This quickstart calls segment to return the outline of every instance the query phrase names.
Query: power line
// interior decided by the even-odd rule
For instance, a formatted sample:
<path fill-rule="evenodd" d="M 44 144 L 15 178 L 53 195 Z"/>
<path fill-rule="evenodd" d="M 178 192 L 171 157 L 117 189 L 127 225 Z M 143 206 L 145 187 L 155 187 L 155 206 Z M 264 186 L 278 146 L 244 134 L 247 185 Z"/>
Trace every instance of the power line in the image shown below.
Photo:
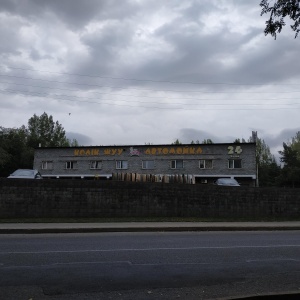
<path fill-rule="evenodd" d="M 264 86 L 267 84 L 251 83 L 253 84 L 247 83 L 235 83 L 213 82 L 200 82 L 178 81 L 159 80 L 145 79 L 128 78 L 124 77 L 112 77 L 96 75 L 81 74 L 62 72 L 55 72 L 39 70 L 34 69 L 20 68 L 15 67 L 7 66 L 8 68 L 13 69 L 27 71 L 39 72 L 53 74 L 68 75 L 84 77 L 96 78 L 109 79 L 121 80 L 132 81 L 148 82 L 163 83 L 185 84 L 202 85 L 223 85 L 244 86 Z M 298 84 L 271 84 L 274 85 L 300 85 Z"/>
<path fill-rule="evenodd" d="M 125 87 L 110 86 L 82 83 L 68 82 L 52 80 L 43 79 L 37 78 L 27 77 L 12 75 L 8 75 L 0 74 L 0 76 L 5 77 L 9 77 L 22 79 L 26 79 L 35 80 L 53 83 L 65 84 L 76 85 L 94 87 L 101 88 L 105 87 L 107 88 L 124 89 Z M 145 89 L 129 88 L 132 90 L 145 91 L 166 92 L 194 93 L 213 94 L 245 94 L 250 93 L 248 94 L 260 93 L 258 94 L 264 93 L 269 94 L 272 92 L 217 92 L 206 92 L 202 91 L 180 90 L 163 90 L 149 89 Z M 275 93 L 300 93 L 300 91 L 296 91 L 282 92 L 279 91 Z M 10 83 L 8 84 L 24 85 L 26 84 L 14 83 Z M 140 95 L 136 97 L 150 97 L 151 96 L 146 96 Z M 190 99 L 188 98 L 183 98 L 181 97 L 177 99 Z M 55 89 L 62 89 L 64 88 L 59 88 L 55 87 Z M 129 95 L 131 98 L 131 96 L 135 97 L 134 95 Z M 35 86 L 29 85 L 26 86 L 30 86 L 35 87 Z M 76 91 L 77 90 L 71 89 L 70 90 Z M 42 87 L 45 88 L 51 88 L 49 87 Z M 162 97 L 160 98 L 164 98 L 166 97 Z M 175 99 L 177 98 L 172 98 Z M 194 98 L 189 98 L 192 99 Z"/>
<path fill-rule="evenodd" d="M 131 102 L 145 104 L 151 104 L 172 105 L 194 106 L 204 105 L 205 106 L 223 106 L 236 105 L 238 104 L 234 103 L 201 103 L 202 104 L 196 103 L 181 103 L 160 102 L 138 101 L 131 100 L 111 99 L 101 99 L 104 101 L 126 102 Z M 7 89 L 1 91 L 6 91 L 12 93 L 29 93 L 33 95 L 49 96 L 56 97 L 68 97 L 80 99 L 97 100 L 97 98 L 84 97 L 72 95 L 61 95 L 45 93 L 38 92 L 34 92 L 19 90 L 12 90 Z M 243 103 L 239 104 L 238 105 L 245 106 L 262 106 L 266 104 L 258 103 L 252 103 L 248 104 Z M 300 104 L 300 103 L 286 103 L 282 104 L 274 104 L 277 105 L 295 105 Z M 260 99 L 256 101 L 260 101 L 265 100 L 269 101 L 278 100 L 282 100 L 280 99 Z M 202 100 L 207 100 L 220 101 L 219 99 L 199 99 Z M 288 98 L 284 98 L 282 99 L 289 100 L 296 100 L 298 99 Z M 96 102 L 101 104 L 103 102 Z"/>
<path fill-rule="evenodd" d="M 165 96 L 161 97 L 157 96 L 139 95 L 135 95 L 129 94 L 131 95 L 108 92 L 94 92 L 93 90 L 93 94 L 104 95 L 123 96 L 128 97 L 143 98 L 164 99 L 174 100 L 178 99 L 185 100 L 192 100 L 197 101 L 208 100 L 212 101 L 217 100 L 222 100 L 222 99 L 200 98 L 201 99 L 189 97 L 167 97 Z M 30 87 L 47 89 L 52 90 L 61 90 L 77 92 L 79 91 L 76 89 L 71 89 L 55 87 L 51 87 L 35 85 L 32 85 L 20 83 L 10 82 L 0 81 L 0 83 Z M 269 98 L 265 99 L 259 99 L 262 100 L 297 100 L 299 99 L 289 98 Z M 241 101 L 241 99 L 230 99 L 233 101 Z M 243 101 L 252 100 L 254 99 L 243 99 Z M 296 91 L 293 93 L 300 93 L 300 91 Z M 289 92 L 278 92 L 281 93 L 291 93 Z M 261 94 L 261 92 L 254 92 L 257 93 Z M 265 92 L 265 94 L 270 94 L 267 92 Z"/>
<path fill-rule="evenodd" d="M 207 106 L 228 106 L 232 105 L 236 106 L 236 104 L 202 104 L 203 107 L 199 109 L 195 108 L 191 109 L 182 108 L 178 107 L 160 107 L 146 106 L 142 106 L 122 105 L 114 103 L 101 102 L 93 101 L 85 101 L 70 99 L 59 98 L 62 97 L 74 97 L 82 99 L 91 99 L 87 98 L 72 96 L 60 95 L 48 95 L 44 93 L 39 93 L 35 92 L 35 93 L 25 91 L 7 90 L 0 90 L 0 93 L 13 93 L 18 92 L 24 95 L 29 94 L 29 95 L 38 96 L 42 95 L 46 98 L 51 98 L 63 101 L 68 101 L 82 103 L 91 103 L 101 105 L 109 105 L 122 107 L 123 106 L 127 106 L 136 108 L 159 109 L 164 109 L 174 110 L 172 109 L 181 110 L 267 110 L 290 109 L 296 109 L 294 108 L 259 108 L 255 109 L 243 108 L 219 109 L 215 107 L 210 109 L 204 108 Z M 240 106 L 262 106 L 266 104 L 240 104 Z M 300 103 L 294 103 L 292 104 L 278 104 L 281 105 L 300 105 Z M 181 103 L 179 104 L 172 104 L 175 105 L 186 105 Z M 147 102 L 145 102 L 137 102 L 143 104 Z M 129 101 L 120 101 L 123 102 L 131 102 Z M 196 104 L 193 106 L 197 106 L 200 104 Z M 168 103 L 162 103 L 165 105 Z M 103 100 L 106 101 L 108 100 Z"/>

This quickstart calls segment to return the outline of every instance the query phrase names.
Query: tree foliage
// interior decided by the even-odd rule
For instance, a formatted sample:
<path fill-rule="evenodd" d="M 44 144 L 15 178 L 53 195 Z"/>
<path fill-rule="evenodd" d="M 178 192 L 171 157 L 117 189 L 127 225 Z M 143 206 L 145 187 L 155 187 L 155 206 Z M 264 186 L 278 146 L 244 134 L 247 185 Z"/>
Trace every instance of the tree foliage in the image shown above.
<path fill-rule="evenodd" d="M 53 147 L 68 146 L 71 144 L 66 137 L 65 132 L 62 126 L 58 121 L 54 122 L 52 115 L 48 116 L 45 112 L 40 116 L 35 115 L 29 119 L 28 124 L 28 143 L 31 147 L 35 148 L 40 145 L 43 147 Z"/>
<path fill-rule="evenodd" d="M 256 159 L 257 167 L 259 182 L 259 186 L 263 187 L 274 186 L 277 184 L 279 175 L 280 175 L 280 167 L 276 162 L 276 160 L 274 156 L 271 152 L 269 147 L 264 140 L 257 137 L 256 140 Z M 249 142 L 253 142 L 253 137 L 249 137 Z"/>
<path fill-rule="evenodd" d="M 27 129 L 23 126 L 16 129 L 0 128 L 0 176 L 3 172 L 6 175 L 18 168 L 28 168 L 32 167 L 33 157 L 33 150 L 28 147 L 27 142 Z"/>
<path fill-rule="evenodd" d="M 235 139 L 233 143 L 246 143 L 246 141 L 243 137 L 242 139 L 236 138 L 238 139 Z"/>
<path fill-rule="evenodd" d="M 65 131 L 61 124 L 58 121 L 54 122 L 53 117 L 44 113 L 40 116 L 35 115 L 28 120 L 28 127 L 22 126 L 19 128 L 5 128 L 0 126 L 0 175 L 5 177 L 18 168 L 32 168 L 34 156 L 34 148 L 38 147 L 40 144 L 45 147 L 74 146 L 78 146 L 78 143 L 76 139 L 70 141 L 66 138 Z"/>
<path fill-rule="evenodd" d="M 280 160 L 283 164 L 283 167 L 281 177 L 281 185 L 286 185 L 294 187 L 300 187 L 300 132 L 297 132 L 295 137 L 292 138 L 291 142 L 285 143 L 283 143 L 283 150 L 278 152 L 281 156 Z"/>
<path fill-rule="evenodd" d="M 202 144 L 213 144 L 213 141 L 210 139 L 204 139 L 202 142 Z"/>
<path fill-rule="evenodd" d="M 275 1 L 267 0 L 261 0 L 260 6 L 262 7 L 261 16 L 265 14 L 269 15 L 269 19 L 266 22 L 266 26 L 264 31 L 265 35 L 271 34 L 275 40 L 278 33 L 280 33 L 282 29 L 286 24 L 285 19 L 287 18 L 291 19 L 292 23 L 291 28 L 295 33 L 295 37 L 296 39 L 300 30 L 300 0 L 279 0 Z"/>
<path fill-rule="evenodd" d="M 180 139 L 176 139 L 172 144 L 173 145 L 181 145 L 182 143 L 178 140 Z"/>

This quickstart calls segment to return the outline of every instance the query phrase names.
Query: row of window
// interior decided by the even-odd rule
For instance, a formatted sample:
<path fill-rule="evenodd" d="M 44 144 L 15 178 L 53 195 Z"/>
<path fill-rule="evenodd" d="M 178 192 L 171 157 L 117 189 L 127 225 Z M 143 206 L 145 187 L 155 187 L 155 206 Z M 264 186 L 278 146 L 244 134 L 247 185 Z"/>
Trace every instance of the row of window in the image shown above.
<path fill-rule="evenodd" d="M 213 160 L 210 159 L 206 160 L 199 160 L 199 169 L 213 169 Z M 242 164 L 240 159 L 228 159 L 228 168 L 231 169 L 242 168 Z M 171 169 L 180 169 L 184 168 L 184 160 L 171 160 L 170 165 Z M 155 169 L 155 160 L 142 160 L 142 169 Z M 116 160 L 116 169 L 128 169 L 128 160 Z M 65 169 L 77 169 L 78 165 L 77 161 L 65 161 Z M 102 161 L 95 160 L 90 162 L 90 169 L 102 169 Z M 53 161 L 42 161 L 42 170 L 48 170 L 53 169 Z"/>

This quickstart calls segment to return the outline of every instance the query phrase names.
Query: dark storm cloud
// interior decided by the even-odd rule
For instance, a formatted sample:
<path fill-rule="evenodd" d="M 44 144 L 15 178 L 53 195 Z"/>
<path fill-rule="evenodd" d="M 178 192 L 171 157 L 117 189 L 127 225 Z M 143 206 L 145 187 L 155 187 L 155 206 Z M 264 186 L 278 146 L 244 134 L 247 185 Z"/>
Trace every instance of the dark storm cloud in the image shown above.
<path fill-rule="evenodd" d="M 246 51 L 238 55 L 239 57 L 239 62 L 236 68 L 227 73 L 228 78 L 232 80 L 248 83 L 255 83 L 262 84 L 275 83 L 283 79 L 286 80 L 298 74 L 300 64 L 299 60 L 295 60 L 295 48 L 293 44 L 295 41 L 290 39 L 287 37 L 282 37 L 281 41 L 277 43 L 271 39 L 264 40 L 262 45 L 257 47 L 255 50 L 251 47 Z"/>
<path fill-rule="evenodd" d="M 231 142 L 238 138 L 248 139 L 255 123 L 261 138 L 266 137 L 273 147 L 281 145 L 289 133 L 293 136 L 295 132 L 286 132 L 282 135 L 273 133 L 289 128 L 296 128 L 299 122 L 296 106 L 285 105 L 285 98 L 293 98 L 293 102 L 297 103 L 297 86 L 284 85 L 288 79 L 297 83 L 299 75 L 298 41 L 284 33 L 275 41 L 270 37 L 264 37 L 263 30 L 265 19 L 260 16 L 259 0 L 220 1 L 216 0 L 129 1 L 113 0 L 1 0 L 0 5 L 0 38 L 0 59 L 1 89 L 17 90 L 2 94 L 1 105 L 0 116 L 4 126 L 18 126 L 6 112 L 11 110 L 15 120 L 43 110 L 64 120 L 68 132 L 88 132 L 94 143 L 99 144 L 95 138 L 101 139 L 101 144 L 134 143 L 143 143 L 149 140 L 162 143 L 178 139 L 186 143 L 198 140 L 211 139 L 215 142 Z M 274 111 L 269 111 L 263 106 L 266 95 L 261 93 L 265 93 L 278 100 L 267 102 Z M 65 114 L 80 115 L 80 121 L 74 122 L 73 118 L 64 119 Z M 258 103 L 255 112 L 243 103 L 253 104 Z M 91 144 L 90 140 L 82 137 L 82 144 Z M 279 94 L 283 89 L 288 94 Z"/>
<path fill-rule="evenodd" d="M 124 33 L 124 29 L 122 23 L 118 22 L 114 22 L 106 24 L 100 30 L 100 28 L 91 33 L 84 34 L 81 38 L 81 42 L 85 45 L 88 50 L 89 55 L 87 59 L 79 63 L 73 68 L 72 72 L 76 73 L 76 69 L 82 70 L 79 72 L 93 75 L 102 74 L 113 74 L 115 69 L 119 69 L 118 64 L 119 58 L 122 54 L 123 49 L 125 49 L 130 43 L 132 31 L 130 25 L 126 26 L 127 29 Z"/>
<path fill-rule="evenodd" d="M 76 0 L 68 1 L 70 0 L 54 0 L 50 1 L 46 0 L 2 0 L 0 6 L 0 12 L 7 12 L 13 15 L 17 15 L 34 20 L 42 18 L 45 14 L 49 13 L 54 15 L 69 27 L 72 29 L 77 30 L 81 29 L 90 22 L 95 19 L 120 19 L 131 14 L 134 10 L 135 6 L 129 2 L 125 1 L 109 0 L 90 0 L 86 1 Z"/>
<path fill-rule="evenodd" d="M 122 62 L 113 68 L 120 74 L 125 74 L 134 76 L 138 78 L 153 78 L 160 80 L 202 82 L 224 82 L 228 81 L 229 75 L 233 81 L 240 79 L 243 74 L 247 74 L 247 64 L 243 69 L 221 66 L 219 59 L 228 55 L 234 55 L 238 56 L 240 48 L 261 33 L 261 32 L 254 28 L 246 34 L 231 33 L 225 21 L 222 27 L 222 31 L 210 34 L 202 34 L 202 28 L 206 25 L 200 18 L 213 9 L 217 11 L 222 11 L 210 2 L 204 2 L 200 4 L 196 2 L 190 2 L 189 7 L 181 9 L 175 5 L 171 8 L 179 15 L 173 20 L 167 21 L 160 27 L 155 30 L 149 37 L 155 39 L 159 39 L 165 42 L 171 50 L 167 51 L 159 50 L 148 53 L 143 60 L 139 59 L 138 66 L 134 59 L 131 62 L 131 66 L 126 65 L 126 69 L 122 68 Z M 114 49 L 115 48 L 124 49 L 136 46 L 131 41 L 130 37 L 134 31 L 127 28 L 125 34 L 121 39 L 114 39 L 114 48 L 110 47 L 113 37 L 103 41 L 108 43 L 97 43 L 97 38 L 93 44 L 88 43 L 88 46 L 94 49 L 92 58 L 98 57 L 110 59 Z M 103 49 L 104 45 L 108 45 L 107 50 Z M 114 30 L 110 32 L 114 35 Z"/>

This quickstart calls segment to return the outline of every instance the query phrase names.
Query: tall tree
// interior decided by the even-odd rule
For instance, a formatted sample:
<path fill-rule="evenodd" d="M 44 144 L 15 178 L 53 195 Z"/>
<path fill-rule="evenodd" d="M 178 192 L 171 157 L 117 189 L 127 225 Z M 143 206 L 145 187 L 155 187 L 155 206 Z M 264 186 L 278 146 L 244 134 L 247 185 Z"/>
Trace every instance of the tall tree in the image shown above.
<path fill-rule="evenodd" d="M 293 138 L 292 136 L 291 144 L 291 148 L 297 152 L 297 158 L 300 162 L 300 132 L 299 130 Z"/>
<path fill-rule="evenodd" d="M 64 129 L 58 121 L 54 122 L 52 116 L 48 116 L 45 112 L 40 116 L 34 115 L 28 122 L 28 129 L 24 125 L 19 128 L 5 128 L 0 126 L 0 176 L 8 176 L 13 171 L 20 168 L 33 168 L 34 149 L 40 144 L 45 147 L 74 146 L 79 146 L 76 138 L 71 141 L 66 138 Z"/>
<path fill-rule="evenodd" d="M 1 127 L 0 130 L 1 131 L 0 138 L 0 176 L 6 176 L 13 171 L 18 168 L 32 168 L 33 162 L 33 151 L 27 147 L 27 129 L 23 126 L 17 129 L 5 128 Z"/>
<path fill-rule="evenodd" d="M 258 175 L 259 182 L 259 186 L 263 187 L 270 186 L 274 186 L 278 184 L 278 177 L 280 176 L 281 170 L 280 166 L 278 165 L 274 156 L 271 152 L 269 147 L 263 139 L 257 137 L 252 135 L 248 140 L 248 142 L 256 142 L 256 159 Z"/>
<path fill-rule="evenodd" d="M 281 184 L 284 185 L 288 185 L 294 187 L 300 187 L 300 132 L 298 131 L 294 137 L 292 137 L 291 141 L 287 143 L 283 143 L 283 150 L 278 152 L 281 156 L 281 161 L 284 165 L 283 166 L 281 180 Z"/>
<path fill-rule="evenodd" d="M 270 14 L 269 18 L 266 22 L 266 26 L 264 31 L 265 35 L 271 34 L 276 40 L 277 33 L 280 33 L 283 27 L 286 25 L 285 18 L 290 18 L 293 23 L 290 27 L 295 33 L 295 37 L 296 39 L 300 30 L 300 0 L 279 0 L 275 1 L 271 0 L 261 0 L 260 6 L 262 7 L 261 16 L 265 14 Z"/>
<path fill-rule="evenodd" d="M 51 147 L 68 146 L 71 144 L 66 137 L 64 128 L 62 126 L 58 121 L 54 122 L 52 115 L 48 116 L 45 112 L 40 116 L 35 115 L 29 119 L 28 124 L 28 146 L 35 148 L 40 145 L 43 147 Z"/>
<path fill-rule="evenodd" d="M 0 127 L 0 175 L 1 173 L 1 169 L 3 169 L 10 159 L 11 155 L 8 153 L 6 148 L 7 144 L 7 130 L 9 130 L 3 127 Z"/>

